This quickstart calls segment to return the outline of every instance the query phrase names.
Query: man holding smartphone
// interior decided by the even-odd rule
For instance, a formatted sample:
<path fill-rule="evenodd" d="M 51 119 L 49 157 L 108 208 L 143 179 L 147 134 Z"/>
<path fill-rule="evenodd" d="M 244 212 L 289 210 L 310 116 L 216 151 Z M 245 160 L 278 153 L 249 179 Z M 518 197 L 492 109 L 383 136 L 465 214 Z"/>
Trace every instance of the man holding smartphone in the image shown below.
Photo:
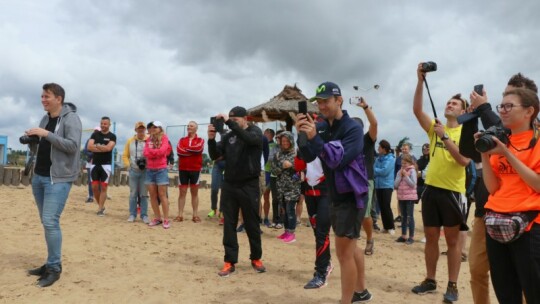
<path fill-rule="evenodd" d="M 426 277 L 422 283 L 412 289 L 412 293 L 423 294 L 435 292 L 437 287 L 435 279 L 439 250 L 440 227 L 444 225 L 444 233 L 448 249 L 448 286 L 443 300 L 448 303 L 458 300 L 457 282 L 461 263 L 461 250 L 459 243 L 460 228 L 465 227 L 464 206 L 460 195 L 465 192 L 465 166 L 469 165 L 470 159 L 460 154 L 459 147 L 462 127 L 457 123 L 457 117 L 465 112 L 466 102 L 462 99 L 460 94 L 455 95 L 447 102 L 444 113 L 447 120 L 444 126 L 437 118 L 431 119 L 428 114 L 423 111 L 423 81 L 427 74 L 422 68 L 422 62 L 417 67 L 417 76 L 418 80 L 413 103 L 413 111 L 421 127 L 427 134 L 430 140 L 430 163 L 425 183 L 426 187 L 422 199 L 422 217 L 425 230 L 426 243 L 425 247 Z"/>
<path fill-rule="evenodd" d="M 297 117 L 296 127 L 299 132 L 305 132 L 307 141 L 303 143 L 298 138 L 298 144 L 305 161 L 309 163 L 316 159 L 331 142 L 340 143 L 343 149 L 343 156 L 337 167 L 321 158 L 331 201 L 330 210 L 330 218 L 335 237 L 336 254 L 340 263 L 341 275 L 341 303 L 364 302 L 371 300 L 372 296 L 366 288 L 363 250 L 357 247 L 357 241 L 360 236 L 361 224 L 366 211 L 366 202 L 359 202 L 363 207 L 359 208 L 355 192 L 337 193 L 335 179 L 337 171 L 343 172 L 349 165 L 360 157 L 363 159 L 363 129 L 358 123 L 351 119 L 346 111 L 342 110 L 343 102 L 340 89 L 334 82 L 324 82 L 316 90 L 316 95 L 312 100 L 316 101 L 319 109 L 325 120 L 316 124 L 310 115 L 299 113 Z M 358 186 L 365 189 L 367 194 L 368 186 L 367 179 L 364 184 Z M 364 195 L 365 199 L 367 202 L 367 195 Z"/>
<path fill-rule="evenodd" d="M 237 105 L 227 114 L 217 114 L 216 119 L 222 119 L 230 129 L 228 133 L 221 135 L 221 141 L 216 141 L 216 128 L 212 123 L 208 127 L 208 145 L 210 157 L 214 160 L 221 158 L 225 161 L 224 179 L 222 185 L 221 204 L 224 217 L 223 242 L 225 250 L 224 265 L 218 276 L 227 277 L 235 271 L 235 265 L 238 261 L 238 254 L 239 248 L 236 229 L 240 209 L 242 212 L 245 229 L 249 240 L 251 265 L 256 272 L 261 273 L 267 271 L 261 261 L 262 253 L 259 209 L 260 199 L 259 177 L 261 169 L 261 163 L 263 136 L 261 129 L 254 125 L 248 123 L 246 109 Z"/>

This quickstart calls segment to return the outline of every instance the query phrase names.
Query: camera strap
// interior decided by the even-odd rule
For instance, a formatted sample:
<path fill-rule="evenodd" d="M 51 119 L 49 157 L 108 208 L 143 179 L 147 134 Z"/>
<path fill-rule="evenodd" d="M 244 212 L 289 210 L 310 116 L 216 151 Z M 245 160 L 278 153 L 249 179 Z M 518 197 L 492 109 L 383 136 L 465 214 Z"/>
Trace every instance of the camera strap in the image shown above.
<path fill-rule="evenodd" d="M 434 118 L 437 118 L 437 114 L 435 108 L 430 92 L 429 88 L 428 83 L 425 76 L 423 74 L 423 78 L 425 85 L 430 101 L 434 116 Z"/>

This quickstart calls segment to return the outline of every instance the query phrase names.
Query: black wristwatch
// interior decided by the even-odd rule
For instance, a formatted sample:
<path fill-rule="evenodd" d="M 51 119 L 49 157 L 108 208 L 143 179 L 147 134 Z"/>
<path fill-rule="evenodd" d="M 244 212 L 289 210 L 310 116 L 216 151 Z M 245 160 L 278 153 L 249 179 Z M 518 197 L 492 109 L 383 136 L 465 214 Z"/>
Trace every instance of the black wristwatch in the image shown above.
<path fill-rule="evenodd" d="M 446 133 L 445 132 L 441 138 L 442 141 L 448 140 L 449 138 L 448 134 Z"/>
<path fill-rule="evenodd" d="M 369 108 L 369 105 L 367 105 L 365 106 L 361 107 L 365 110 Z"/>

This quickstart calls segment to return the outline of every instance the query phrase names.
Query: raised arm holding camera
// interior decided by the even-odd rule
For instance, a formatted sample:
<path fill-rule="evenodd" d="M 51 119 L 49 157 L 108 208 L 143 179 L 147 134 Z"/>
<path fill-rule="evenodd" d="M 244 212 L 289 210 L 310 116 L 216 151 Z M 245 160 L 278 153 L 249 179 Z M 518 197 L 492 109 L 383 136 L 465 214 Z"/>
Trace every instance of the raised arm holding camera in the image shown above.
<path fill-rule="evenodd" d="M 82 129 L 82 124 L 76 112 L 77 108 L 73 103 L 64 103 L 65 91 L 60 85 L 53 83 L 44 84 L 41 100 L 44 109 L 47 113 L 42 119 L 38 128 L 29 129 L 25 135 L 39 137 L 39 144 L 37 152 L 37 159 L 32 180 L 32 190 L 38 209 L 41 222 L 44 228 L 48 254 L 46 263 L 42 266 L 28 271 L 29 274 L 39 276 L 37 286 L 46 287 L 51 285 L 59 279 L 62 271 L 61 257 L 62 237 L 59 220 L 67 200 L 72 184 L 77 178 L 80 170 L 79 166 Z"/>
<path fill-rule="evenodd" d="M 503 126 L 509 130 L 508 143 L 504 143 L 495 136 L 491 137 L 495 146 L 482 154 L 483 176 L 486 187 L 490 194 L 485 206 L 486 246 L 491 269 L 491 278 L 498 301 L 502 303 L 522 303 L 522 291 L 528 303 L 540 303 L 540 229 L 540 147 L 537 143 L 538 131 L 532 126 L 539 111 L 539 100 L 535 92 L 528 89 L 516 88 L 505 91 L 502 103 L 496 107 L 500 115 Z M 483 133 L 476 133 L 476 139 L 480 138 Z"/>
<path fill-rule="evenodd" d="M 431 119 L 428 114 L 423 111 L 423 85 L 426 75 L 425 64 L 419 63 L 417 70 L 418 80 L 414 97 L 413 108 L 414 113 L 420 125 L 426 132 L 430 140 L 430 163 L 425 183 L 426 187 L 422 197 L 422 217 L 425 230 L 426 242 L 425 251 L 426 269 L 427 273 L 424 281 L 419 285 L 414 287 L 411 291 L 417 294 L 424 294 L 434 292 L 437 286 L 435 279 L 439 250 L 440 227 L 444 226 L 445 237 L 448 248 L 448 276 L 449 280 L 447 289 L 443 299 L 450 302 L 458 300 L 457 280 L 461 263 L 461 252 L 459 242 L 460 227 L 465 227 L 464 206 L 461 197 L 465 190 L 465 166 L 469 164 L 469 159 L 460 154 L 458 146 L 461 138 L 461 127 L 457 121 L 457 117 L 465 112 L 466 102 L 462 99 L 460 94 L 453 96 L 446 104 L 444 115 L 447 120 L 444 126 L 437 118 Z"/>

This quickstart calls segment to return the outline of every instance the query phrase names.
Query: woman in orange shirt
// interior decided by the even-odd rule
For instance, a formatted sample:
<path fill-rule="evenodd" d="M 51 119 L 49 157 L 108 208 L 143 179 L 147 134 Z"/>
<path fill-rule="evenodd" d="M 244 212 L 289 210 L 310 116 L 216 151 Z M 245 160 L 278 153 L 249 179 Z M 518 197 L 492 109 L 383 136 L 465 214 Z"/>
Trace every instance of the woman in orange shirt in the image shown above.
<path fill-rule="evenodd" d="M 523 226 L 526 230 L 519 238 L 506 242 L 502 236 L 509 236 L 512 229 L 500 230 L 487 229 L 486 246 L 491 269 L 492 281 L 497 298 L 500 303 L 522 303 L 522 293 L 524 293 L 527 303 L 540 303 L 540 216 L 538 212 L 540 208 L 540 144 L 537 144 L 538 131 L 534 130 L 533 123 L 539 112 L 539 102 L 537 94 L 531 90 L 518 88 L 504 93 L 504 97 L 502 103 L 496 107 L 500 115 L 503 126 L 511 131 L 506 145 L 494 136 L 492 137 L 495 147 L 482 154 L 483 176 L 485 183 L 490 195 L 485 207 L 487 211 L 486 218 L 486 226 L 495 223 L 493 220 L 499 216 L 503 217 L 512 214 L 521 213 L 529 223 Z M 476 138 L 480 138 L 482 133 L 477 133 Z M 495 229 L 502 226 L 493 225 Z M 479 143 L 477 139 L 477 149 Z"/>

